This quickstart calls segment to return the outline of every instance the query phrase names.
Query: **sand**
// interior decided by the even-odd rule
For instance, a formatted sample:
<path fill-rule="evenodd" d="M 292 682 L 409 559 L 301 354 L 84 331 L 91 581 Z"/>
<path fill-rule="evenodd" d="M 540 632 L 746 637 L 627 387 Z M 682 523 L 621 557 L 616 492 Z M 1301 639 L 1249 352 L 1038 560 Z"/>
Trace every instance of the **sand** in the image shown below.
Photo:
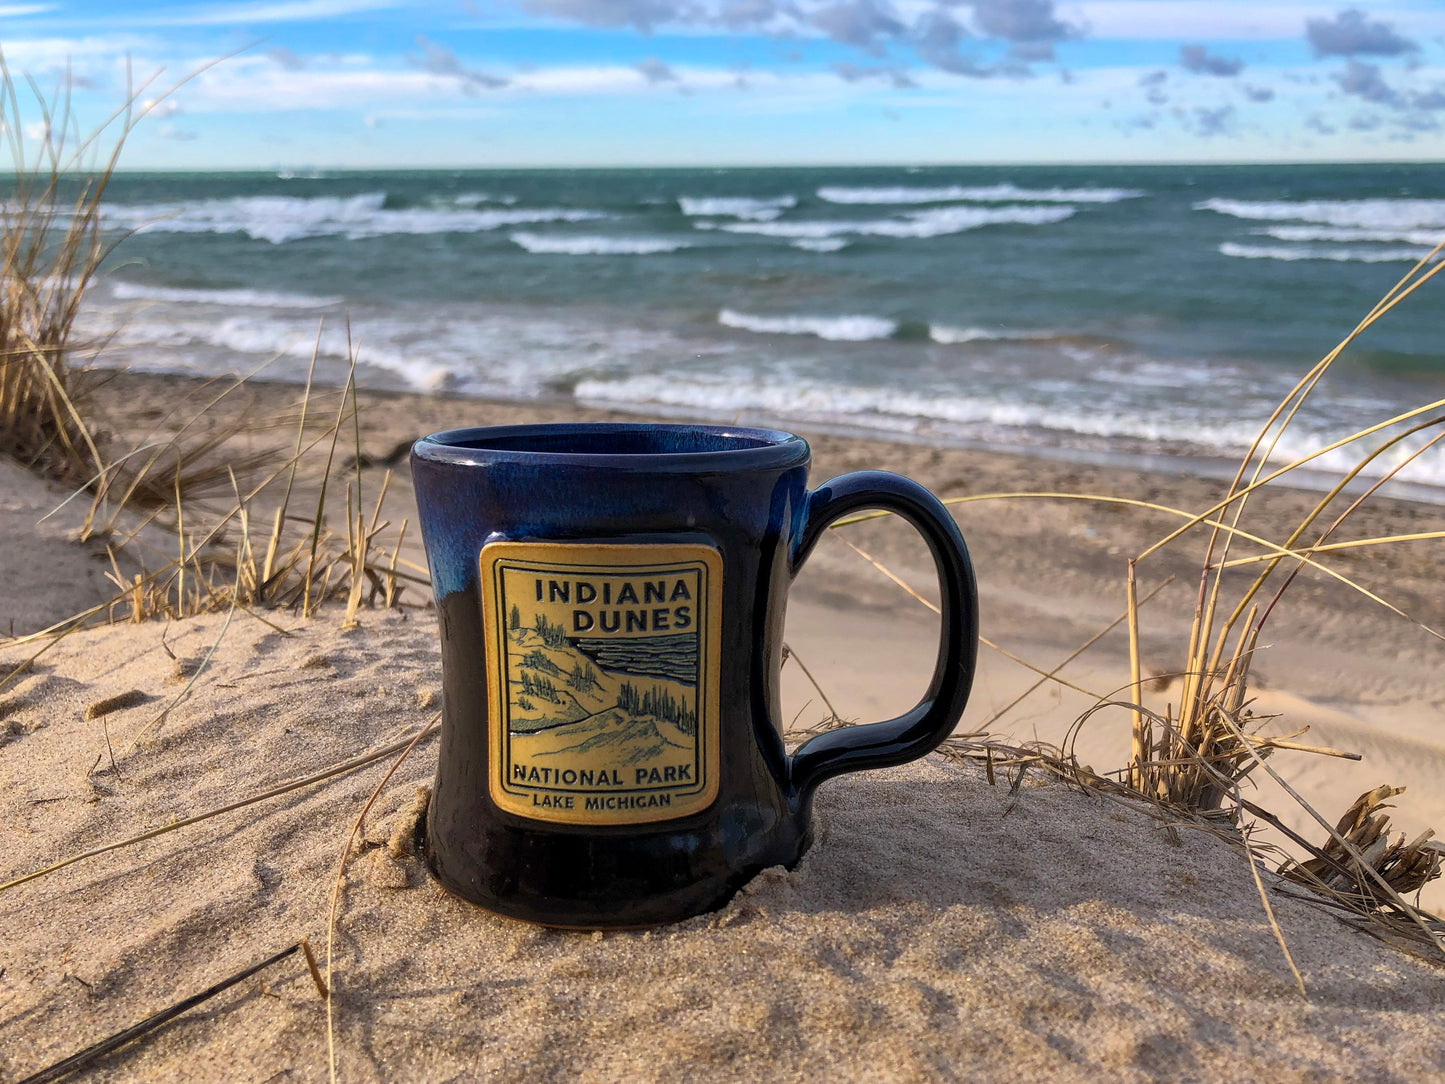
<path fill-rule="evenodd" d="M 490 915 L 443 893 L 399 842 L 435 766 L 435 741 L 425 739 L 389 780 L 348 863 L 333 975 L 338 1068 L 344 1080 L 591 1079 L 1422 1079 L 1445 1075 L 1445 969 L 1382 944 L 1265 874 L 1271 902 L 1308 991 L 1300 997 L 1239 849 L 1207 831 L 1161 824 L 1144 810 L 1028 776 L 1016 794 L 936 755 L 907 767 L 830 781 L 819 794 L 819 841 L 796 871 L 769 870 L 722 912 L 653 931 L 597 934 L 550 931 Z M 336 607 L 314 618 L 226 616 L 95 628 L 62 639 L 0 695 L 0 812 L 8 826 L 0 880 L 308 775 L 414 733 L 433 716 L 440 679 L 434 614 L 425 608 L 364 612 L 353 630 Z M 0 1078 L 17 1079 L 304 937 L 325 951 L 329 890 L 349 829 L 390 760 L 66 868 L 0 895 Z M 1439 644 L 1313 578 L 1293 589 L 1264 662 L 1264 703 L 1314 727 L 1308 739 L 1365 751 L 1361 765 L 1282 755 L 1273 763 L 1332 815 L 1377 782 L 1407 783 L 1397 823 L 1445 825 Z M 984 633 L 1017 654 L 1051 667 L 1123 610 L 1122 561 L 1167 526 L 1161 519 L 1085 506 L 1016 502 L 958 506 L 984 591 Z M 908 707 L 926 681 L 936 618 L 833 535 L 797 580 L 786 635 L 844 717 L 868 720 Z M 97 1065 L 86 1079 L 325 1080 L 327 1011 L 298 957 L 289 958 Z M 1107 491 L 1203 508 L 1220 489 L 1214 481 L 824 436 L 815 440 L 815 478 L 865 465 L 903 470 L 945 495 L 1017 489 Z M 101 597 L 95 554 L 63 541 L 80 508 L 32 526 L 58 493 L 18 470 L 0 468 L 0 628 L 38 628 Z M 1087 699 L 1043 690 L 990 722 L 1034 677 L 988 651 L 964 725 L 1008 739 L 1060 738 Z M 575 410 L 376 395 L 363 416 L 365 449 L 382 457 L 403 437 L 458 423 L 576 416 Z M 1180 656 L 1198 574 L 1198 546 L 1147 567 L 1145 584 L 1179 576 L 1147 609 L 1146 661 L 1160 671 Z M 1422 620 L 1445 623 L 1429 544 L 1341 564 Z M 900 523 L 853 527 L 846 537 L 929 596 L 927 556 Z M 1117 632 L 1065 672 L 1074 683 L 1105 693 L 1127 677 Z M 1127 721 L 1103 715 L 1084 736 L 1080 753 L 1100 770 L 1122 764 Z M 136 417 L 185 393 L 185 381 L 130 377 L 110 388 Z M 1439 528 L 1440 509 L 1384 501 L 1360 534 Z M 1255 527 L 1275 537 L 1313 498 L 1288 492 L 1260 505 Z M 784 707 L 804 725 L 820 717 L 817 693 L 788 667 Z M 175 659 L 197 659 L 217 644 L 211 665 L 158 726 L 154 721 L 186 685 Z M 276 410 L 295 390 L 258 385 L 253 410 Z M 95 702 L 134 691 L 132 705 L 87 721 Z M 4 673 L 35 649 L 0 645 Z M 411 497 L 396 479 L 397 517 Z"/>

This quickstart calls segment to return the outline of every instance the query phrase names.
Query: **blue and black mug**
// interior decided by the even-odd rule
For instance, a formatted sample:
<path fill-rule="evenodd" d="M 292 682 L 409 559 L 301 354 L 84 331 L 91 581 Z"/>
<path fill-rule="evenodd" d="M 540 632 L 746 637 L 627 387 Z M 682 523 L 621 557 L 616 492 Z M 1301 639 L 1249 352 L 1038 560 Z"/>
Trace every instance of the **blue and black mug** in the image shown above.
<path fill-rule="evenodd" d="M 438 768 L 426 826 L 426 860 L 447 890 L 496 912 L 549 925 L 584 928 L 655 925 L 715 909 L 764 867 L 795 864 L 811 844 L 810 807 L 818 783 L 842 772 L 900 764 L 926 754 L 952 732 L 966 705 L 975 668 L 978 594 L 964 540 L 946 508 L 920 485 L 876 470 L 846 474 L 808 491 L 809 444 L 798 436 L 772 430 L 716 426 L 582 423 L 458 429 L 417 441 L 410 462 L 439 615 L 445 700 Z M 919 705 L 896 719 L 827 732 L 786 753 L 779 697 L 786 591 L 825 528 L 837 518 L 866 507 L 893 511 L 920 530 L 935 558 L 941 587 L 941 637 L 933 679 Z"/>

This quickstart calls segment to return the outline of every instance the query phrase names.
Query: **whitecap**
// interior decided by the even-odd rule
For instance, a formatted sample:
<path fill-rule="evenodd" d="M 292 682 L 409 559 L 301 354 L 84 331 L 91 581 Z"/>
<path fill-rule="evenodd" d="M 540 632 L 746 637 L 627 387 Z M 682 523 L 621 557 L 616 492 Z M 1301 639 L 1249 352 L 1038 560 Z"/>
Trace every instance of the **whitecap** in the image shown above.
<path fill-rule="evenodd" d="M 812 335 L 828 341 L 865 341 L 890 338 L 897 330 L 897 321 L 866 315 L 845 315 L 835 316 L 801 315 L 769 316 L 743 313 L 724 308 L 718 315 L 719 323 L 728 327 L 760 333 L 792 335 Z"/>
<path fill-rule="evenodd" d="M 818 380 L 788 380 L 736 369 L 710 373 L 661 373 L 590 377 L 578 382 L 573 393 L 585 403 L 629 410 L 669 409 L 696 416 L 730 417 L 751 412 L 766 418 L 902 434 L 948 434 L 979 439 L 980 435 L 1017 431 L 1023 443 L 1033 442 L 1027 431 L 1053 433 L 1056 438 L 1134 442 L 1179 447 L 1230 458 L 1252 445 L 1258 426 L 1249 419 L 1217 419 L 1201 426 L 1195 406 L 1184 402 L 1175 406 L 1114 403 L 1076 391 L 1069 401 L 1029 401 L 1002 387 L 962 393 L 958 388 L 941 387 L 910 390 Z M 1282 463 L 1313 455 L 1331 443 L 1338 432 L 1318 420 L 1311 426 L 1298 419 L 1277 445 L 1271 462 Z M 1445 485 L 1445 450 L 1436 448 L 1410 463 L 1400 477 L 1411 482 L 1434 486 Z M 1409 458 L 1429 437 L 1423 434 L 1406 441 L 1369 465 L 1364 474 L 1379 478 Z M 1311 468 L 1335 473 L 1350 469 L 1360 458 L 1361 448 L 1344 445 L 1314 459 Z"/>
<path fill-rule="evenodd" d="M 707 216 L 731 217 L 751 221 L 771 221 L 796 205 L 796 198 L 790 195 L 778 197 L 759 198 L 745 197 L 679 197 L 677 202 L 682 213 L 688 217 Z"/>
<path fill-rule="evenodd" d="M 386 192 L 370 192 L 348 197 L 326 196 L 306 197 L 256 196 L 154 204 L 102 204 L 102 220 L 106 227 L 144 232 L 241 234 L 275 244 L 322 236 L 340 236 L 354 240 L 394 234 L 422 234 L 482 232 L 510 226 L 560 222 L 580 222 L 608 217 L 602 212 L 570 208 L 469 209 L 424 207 L 386 208 Z"/>
<path fill-rule="evenodd" d="M 1358 227 L 1307 226 L 1277 226 L 1254 231 L 1258 234 L 1293 243 L 1332 242 L 1348 243 L 1352 242 L 1401 243 L 1431 248 L 1445 240 L 1445 226 L 1438 229 L 1382 229 Z"/>
<path fill-rule="evenodd" d="M 1314 260 L 1321 261 L 1374 263 L 1395 262 L 1414 262 L 1429 254 L 1429 248 L 1371 248 L 1349 246 L 1244 245 L 1226 241 L 1219 246 L 1219 252 L 1225 256 L 1248 259 L 1268 259 L 1289 262 Z"/>
<path fill-rule="evenodd" d="M 820 220 L 725 224 L 719 228 L 731 232 L 785 238 L 827 238 L 847 235 L 882 236 L 903 239 L 923 239 L 971 230 L 987 226 L 1008 224 L 1043 225 L 1060 222 L 1074 215 L 1077 209 L 1071 206 L 1008 206 L 993 208 L 955 206 L 906 213 L 900 217 L 872 220 Z"/>
<path fill-rule="evenodd" d="M 1040 340 L 1045 340 L 1057 337 L 1057 332 L 1002 329 L 975 327 L 957 327 L 933 324 L 929 326 L 929 336 L 935 343 L 952 345 L 978 341 Z"/>
<path fill-rule="evenodd" d="M 473 208 L 485 203 L 498 203 L 506 205 L 511 205 L 517 203 L 517 197 L 512 195 L 495 195 L 484 192 L 464 192 L 451 197 L 450 202 L 459 207 L 468 208 Z"/>
<path fill-rule="evenodd" d="M 1340 227 L 1356 227 L 1387 230 L 1404 230 L 1433 227 L 1445 228 L 1445 199 L 1397 199 L 1381 198 L 1350 200 L 1248 201 L 1220 198 L 1212 198 L 1194 204 L 1194 208 L 1242 219 L 1260 221 L 1300 221 Z"/>
<path fill-rule="evenodd" d="M 344 298 L 297 294 L 247 289 L 205 289 L 165 287 L 119 281 L 110 283 L 111 296 L 119 300 L 146 300 L 248 307 L 273 308 L 323 308 L 343 304 Z"/>
<path fill-rule="evenodd" d="M 825 186 L 817 190 L 818 197 L 826 201 L 839 204 L 908 204 L 954 202 L 1112 203 L 1147 195 L 1144 190 L 1119 188 L 1066 188 L 1028 189 L 1006 183 L 988 186 L 902 187 L 851 187 Z"/>
<path fill-rule="evenodd" d="M 511 240 L 530 253 L 537 254 L 586 256 L 605 255 L 648 255 L 672 252 L 692 246 L 689 241 L 663 238 L 596 236 L 541 234 L 518 232 L 510 235 Z"/>
<path fill-rule="evenodd" d="M 822 238 L 812 239 L 804 238 L 791 241 L 791 247 L 811 252 L 826 253 L 838 251 L 846 247 L 850 243 L 844 238 Z"/>

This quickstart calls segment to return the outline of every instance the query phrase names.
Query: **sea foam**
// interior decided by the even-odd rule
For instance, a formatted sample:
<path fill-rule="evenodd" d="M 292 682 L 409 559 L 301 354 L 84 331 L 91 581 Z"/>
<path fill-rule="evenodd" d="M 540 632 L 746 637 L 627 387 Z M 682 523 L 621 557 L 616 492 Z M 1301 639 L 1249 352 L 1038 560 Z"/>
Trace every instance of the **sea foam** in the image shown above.
<path fill-rule="evenodd" d="M 1307 261 L 1358 262 L 1363 263 L 1414 262 L 1429 254 L 1430 248 L 1368 248 L 1357 246 L 1249 245 L 1226 242 L 1219 246 L 1219 252 L 1225 256 L 1248 259 L 1267 259 L 1288 262 Z"/>
<path fill-rule="evenodd" d="M 844 238 L 826 238 L 804 238 L 793 240 L 790 246 L 801 250 L 822 253 L 826 253 L 838 251 L 846 247 L 850 243 Z"/>
<path fill-rule="evenodd" d="M 897 330 L 897 321 L 865 315 L 822 316 L 806 315 L 764 316 L 723 309 L 718 316 L 719 323 L 728 327 L 760 333 L 791 335 L 812 335 L 828 341 L 865 341 L 890 338 Z"/>
<path fill-rule="evenodd" d="M 796 205 L 796 197 L 789 195 L 778 197 L 755 198 L 747 197 L 679 197 L 677 201 L 682 214 L 690 217 L 705 216 L 731 217 L 754 221 L 770 221 L 780 216 L 784 210 L 790 209 Z"/>
<path fill-rule="evenodd" d="M 1398 231 L 1431 227 L 1445 229 L 1445 199 L 1385 199 L 1278 201 L 1247 201 L 1213 197 L 1194 204 L 1194 208 L 1243 219 L 1258 221 L 1299 221 L 1339 227 L 1351 227 Z"/>
<path fill-rule="evenodd" d="M 949 345 L 980 341 L 1000 341 L 1049 340 L 1057 337 L 1057 332 L 969 327 L 962 328 L 935 324 L 929 326 L 929 338 L 936 343 Z"/>
<path fill-rule="evenodd" d="M 590 377 L 576 383 L 574 394 L 582 402 L 629 410 L 665 409 L 687 416 L 724 417 L 750 413 L 783 423 L 791 421 L 892 433 L 975 440 L 986 439 L 1036 443 L 1027 433 L 1053 434 L 1045 440 L 1121 441 L 1146 447 L 1189 445 L 1189 451 L 1231 458 L 1249 448 L 1257 434 L 1256 421 L 1231 415 L 1200 424 L 1196 406 L 1183 401 L 1142 411 L 1101 401 L 1076 394 L 1052 403 L 1020 399 L 1016 388 L 983 388 L 964 394 L 954 389 L 916 390 L 808 379 L 785 381 L 740 369 L 709 373 L 661 373 Z M 1310 425 L 1299 420 L 1277 445 L 1272 462 L 1282 463 L 1314 454 L 1337 438 L 1337 430 L 1315 418 Z M 1445 484 L 1445 452 L 1436 447 L 1408 464 L 1399 476 L 1401 480 L 1437 487 Z M 1422 435 L 1408 440 L 1370 464 L 1363 473 L 1380 478 L 1405 461 L 1428 439 Z M 1327 472 L 1343 472 L 1358 463 L 1363 450 L 1348 444 L 1316 458 L 1311 467 Z"/>
<path fill-rule="evenodd" d="M 524 232 L 510 234 L 510 240 L 532 254 L 588 256 L 631 255 L 647 255 L 672 252 L 692 246 L 690 241 L 663 238 L 563 235 L 548 235 Z"/>
<path fill-rule="evenodd" d="M 951 202 L 1111 203 L 1146 196 L 1144 190 L 1117 188 L 1069 188 L 1027 189 L 1007 183 L 987 186 L 903 187 L 851 187 L 825 186 L 817 190 L 818 197 L 826 201 L 839 204 L 911 204 Z"/>
<path fill-rule="evenodd" d="M 1275 226 L 1256 231 L 1262 235 L 1289 242 L 1300 243 L 1323 242 L 1337 242 L 1400 243 L 1431 248 L 1445 240 L 1445 227 L 1434 229 L 1385 229 L 1357 227 L 1308 226 Z"/>
<path fill-rule="evenodd" d="M 111 296 L 119 300 L 145 300 L 247 307 L 291 309 L 324 308 L 343 304 L 344 298 L 317 296 L 248 289 L 211 289 L 179 288 L 115 281 L 110 284 Z"/>
<path fill-rule="evenodd" d="M 481 232 L 512 226 L 558 222 L 579 222 L 609 217 L 603 212 L 571 208 L 462 208 L 457 206 L 386 208 L 386 192 L 375 192 L 346 197 L 252 196 L 152 204 L 102 204 L 102 222 L 108 227 L 138 232 L 207 233 L 240 233 L 257 240 L 278 244 L 314 237 L 339 236 L 353 240 L 396 234 L 424 234 Z"/>
<path fill-rule="evenodd" d="M 793 239 L 797 238 L 818 239 L 852 235 L 889 237 L 903 239 L 923 239 L 966 231 L 993 225 L 1046 225 L 1062 221 L 1077 213 L 1073 206 L 1007 206 L 992 208 L 954 206 L 906 213 L 896 218 L 869 220 L 822 220 L 728 223 L 719 228 L 729 232 Z"/>

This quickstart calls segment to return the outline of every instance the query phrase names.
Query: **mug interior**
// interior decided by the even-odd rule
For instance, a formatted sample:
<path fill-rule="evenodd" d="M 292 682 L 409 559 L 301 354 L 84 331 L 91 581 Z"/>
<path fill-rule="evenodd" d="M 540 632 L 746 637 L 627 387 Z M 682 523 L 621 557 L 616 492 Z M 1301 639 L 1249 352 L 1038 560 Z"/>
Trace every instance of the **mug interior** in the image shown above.
<path fill-rule="evenodd" d="M 449 443 L 453 446 L 474 449 L 542 453 L 624 455 L 673 454 L 679 452 L 712 452 L 765 447 L 775 442 L 736 432 L 714 433 L 678 427 L 637 429 L 629 428 L 583 433 L 562 433 L 550 431 L 508 432 L 492 435 L 471 436 Z"/>
<path fill-rule="evenodd" d="M 809 447 L 801 437 L 775 430 L 705 425 L 614 423 L 564 423 L 458 429 L 433 434 L 416 443 L 415 453 L 422 458 L 458 462 L 536 459 L 597 465 L 635 465 L 723 458 L 749 461 L 767 460 L 769 465 L 806 461 Z"/>

